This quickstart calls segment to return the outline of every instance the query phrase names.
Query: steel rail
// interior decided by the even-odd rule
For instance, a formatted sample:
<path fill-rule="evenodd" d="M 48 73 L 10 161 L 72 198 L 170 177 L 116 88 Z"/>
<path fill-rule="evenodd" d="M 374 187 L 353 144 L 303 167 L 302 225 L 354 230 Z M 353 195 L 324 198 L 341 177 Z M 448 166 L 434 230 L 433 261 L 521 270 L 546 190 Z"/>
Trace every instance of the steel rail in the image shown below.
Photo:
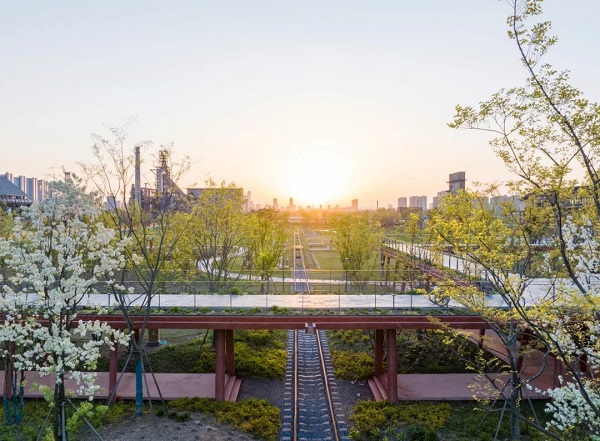
<path fill-rule="evenodd" d="M 334 441 L 339 441 L 339 434 L 337 421 L 334 410 L 333 403 L 331 397 L 331 392 L 327 372 L 325 359 L 324 355 L 319 331 L 315 330 L 322 372 L 326 395 L 328 403 L 332 425 L 333 432 L 334 436 Z"/>

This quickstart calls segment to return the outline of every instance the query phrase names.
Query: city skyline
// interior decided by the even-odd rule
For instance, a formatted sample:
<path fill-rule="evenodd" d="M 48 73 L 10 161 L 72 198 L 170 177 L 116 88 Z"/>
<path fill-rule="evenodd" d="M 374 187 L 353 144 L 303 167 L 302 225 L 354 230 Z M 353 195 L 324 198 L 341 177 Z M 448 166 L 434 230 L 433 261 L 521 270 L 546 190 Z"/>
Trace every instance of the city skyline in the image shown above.
<path fill-rule="evenodd" d="M 425 4 L 384 1 L 339 3 L 310 1 L 299 4 L 224 2 L 215 3 L 105 2 L 93 6 L 76 3 L 9 3 L 0 6 L 0 25 L 12 38 L 0 40 L 0 56 L 4 62 L 0 98 L 6 104 L 0 111 L 4 126 L 0 134 L 4 171 L 45 180 L 53 167 L 57 175 L 63 167 L 77 173 L 76 162 L 92 162 L 90 132 L 108 136 L 104 124 L 118 126 L 132 116 L 137 119 L 130 132 L 131 145 L 146 138 L 156 142 L 152 152 L 173 140 L 175 157 L 189 155 L 195 162 L 181 187 L 202 186 L 207 178 L 232 182 L 252 193 L 253 199 L 262 204 L 293 197 L 297 206 L 349 206 L 357 198 L 362 209 L 395 205 L 397 198 L 426 194 L 430 199 L 445 188 L 448 173 L 466 170 L 468 183 L 504 180 L 510 177 L 499 159 L 495 157 L 485 134 L 448 129 L 455 104 L 475 105 L 502 87 L 521 85 L 526 77 L 513 44 L 506 36 L 505 18 L 510 12 L 502 1 L 464 0 L 450 3 L 439 0 Z M 570 2 L 546 1 L 544 20 L 551 20 L 559 41 L 547 59 L 559 70 L 570 69 L 573 82 L 591 100 L 599 101 L 600 90 L 595 77 L 600 63 L 588 50 L 599 45 L 600 37 L 593 29 L 600 4 L 578 0 Z"/>

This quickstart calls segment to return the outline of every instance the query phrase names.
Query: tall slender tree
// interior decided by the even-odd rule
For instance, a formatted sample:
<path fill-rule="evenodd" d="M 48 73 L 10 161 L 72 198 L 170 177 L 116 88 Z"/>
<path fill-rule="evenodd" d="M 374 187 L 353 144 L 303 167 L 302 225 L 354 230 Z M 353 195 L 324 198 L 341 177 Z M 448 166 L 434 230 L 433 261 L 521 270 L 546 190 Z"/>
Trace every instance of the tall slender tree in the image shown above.
<path fill-rule="evenodd" d="M 147 140 L 130 147 L 127 142 L 129 123 L 122 127 L 109 129 L 110 138 L 93 134 L 95 143 L 92 149 L 97 162 L 90 164 L 81 164 L 84 175 L 103 200 L 109 201 L 105 216 L 108 225 L 116 231 L 120 238 L 129 240 L 125 252 L 127 264 L 119 276 L 123 285 L 131 278 L 135 278 L 135 284 L 129 286 L 133 294 L 114 291 L 114 298 L 120 310 L 125 316 L 130 331 L 135 333 L 131 355 L 135 358 L 136 374 L 136 414 L 142 415 L 144 377 L 145 369 L 151 369 L 146 359 L 143 343 L 148 319 L 152 310 L 153 301 L 159 290 L 159 283 L 163 277 L 178 243 L 193 216 L 193 211 L 174 183 L 189 169 L 189 159 L 185 158 L 178 164 L 170 162 L 172 148 L 161 146 L 157 160 L 159 164 L 151 181 L 156 183 L 153 187 L 141 188 L 141 179 L 137 183 L 140 188 L 136 188 L 136 170 L 141 170 L 142 164 L 136 157 L 136 152 L 152 145 Z"/>
<path fill-rule="evenodd" d="M 538 335 L 563 362 L 570 375 L 566 385 L 557 392 L 553 407 L 556 417 L 555 427 L 565 430 L 579 430 L 600 436 L 600 396 L 597 383 L 590 375 L 598 366 L 598 319 L 600 311 L 599 285 L 596 275 L 599 265 L 597 237 L 600 232 L 600 177 L 597 172 L 600 161 L 600 105 L 585 98 L 582 92 L 571 85 L 568 71 L 559 71 L 543 60 L 558 38 L 550 34 L 551 22 L 539 20 L 542 12 L 542 0 L 509 0 L 511 13 L 507 20 L 509 37 L 515 42 L 518 55 L 528 77 L 524 85 L 501 90 L 475 108 L 458 106 L 452 127 L 484 131 L 492 135 L 491 146 L 517 178 L 508 185 L 512 191 L 531 202 L 530 206 L 546 207 L 548 227 L 539 244 L 539 253 L 558 275 L 566 275 L 566 279 L 554 278 L 554 283 L 549 283 L 547 295 L 537 300 L 547 306 L 545 313 L 537 318 L 524 309 L 520 314 L 534 326 Z M 583 370 L 581 360 L 588 363 Z"/>

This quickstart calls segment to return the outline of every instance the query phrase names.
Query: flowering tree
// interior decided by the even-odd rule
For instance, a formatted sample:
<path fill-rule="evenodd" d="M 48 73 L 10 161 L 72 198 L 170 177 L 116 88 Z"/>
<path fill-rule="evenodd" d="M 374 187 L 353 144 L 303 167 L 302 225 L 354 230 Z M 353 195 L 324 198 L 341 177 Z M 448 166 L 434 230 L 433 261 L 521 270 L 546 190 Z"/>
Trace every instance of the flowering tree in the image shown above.
<path fill-rule="evenodd" d="M 597 239 L 600 233 L 600 136 L 600 105 L 585 98 L 582 92 L 570 84 L 568 71 L 560 72 L 542 60 L 558 39 L 550 34 L 551 22 L 537 20 L 542 13 L 542 0 L 510 0 L 511 13 L 507 20 L 509 37 L 515 42 L 520 59 L 527 73 L 527 80 L 523 86 L 500 90 L 477 108 L 458 106 L 452 127 L 485 131 L 495 136 L 490 143 L 498 155 L 518 179 L 509 185 L 513 191 L 529 201 L 530 206 L 547 209 L 543 214 L 547 228 L 538 242 L 539 252 L 552 276 L 552 293 L 539 301 L 538 314 L 522 309 L 522 319 L 530 321 L 537 334 L 563 363 L 568 372 L 563 389 L 549 393 L 555 397 L 570 397 L 555 400 L 550 409 L 560 421 L 552 425 L 568 431 L 577 427 L 595 436 L 600 435 L 600 427 L 594 421 L 599 421 L 598 384 L 591 378 L 598 367 L 598 318 L 600 314 L 599 282 L 596 275 L 600 269 Z M 585 402 L 586 413 L 574 412 L 573 407 Z M 591 412 L 595 418 L 580 419 Z"/>
<path fill-rule="evenodd" d="M 126 242 L 116 240 L 114 231 L 105 227 L 100 220 L 100 212 L 92 198 L 72 183 L 56 183 L 52 190 L 52 198 L 24 210 L 21 216 L 16 218 L 11 234 L 6 238 L 0 238 L 0 257 L 6 266 L 8 275 L 3 287 L 0 309 L 6 313 L 6 319 L 0 327 L 0 341 L 4 346 L 3 354 L 13 374 L 13 393 L 22 393 L 25 371 L 36 371 L 42 376 L 53 374 L 55 379 L 54 390 L 43 390 L 49 400 L 53 417 L 53 435 L 55 440 L 66 440 L 66 406 L 69 402 L 65 382 L 68 377 L 77 381 L 77 394 L 92 397 L 98 387 L 95 383 L 95 374 L 88 371 L 94 368 L 102 345 L 112 346 L 112 340 L 124 342 L 129 340 L 123 333 L 111 330 L 104 322 L 83 322 L 77 319 L 77 309 L 99 283 L 114 285 L 114 275 L 125 263 L 123 253 Z"/>

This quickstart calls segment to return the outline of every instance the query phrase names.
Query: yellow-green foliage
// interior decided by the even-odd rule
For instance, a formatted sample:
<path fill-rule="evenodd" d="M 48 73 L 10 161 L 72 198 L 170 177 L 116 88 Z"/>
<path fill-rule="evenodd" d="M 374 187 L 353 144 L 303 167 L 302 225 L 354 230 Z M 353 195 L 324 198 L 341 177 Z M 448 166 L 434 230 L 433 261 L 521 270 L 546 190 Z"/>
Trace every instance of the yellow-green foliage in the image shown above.
<path fill-rule="evenodd" d="M 336 351 L 332 351 L 332 360 L 334 367 L 335 376 L 338 378 L 350 380 L 362 380 L 370 378 L 374 375 L 374 361 L 371 355 L 365 352 Z"/>
<path fill-rule="evenodd" d="M 236 341 L 241 342 L 245 342 L 257 348 L 268 348 L 285 349 L 285 331 L 261 330 L 246 330 L 244 331 L 240 331 L 236 333 Z"/>
<path fill-rule="evenodd" d="M 258 376 L 268 378 L 283 378 L 285 374 L 287 352 L 283 349 L 279 349 L 259 348 L 243 342 L 237 342 L 235 346 L 236 366 L 236 371 L 239 375 L 246 376 Z"/>
<path fill-rule="evenodd" d="M 173 401 L 169 404 L 172 409 L 184 411 L 208 413 L 214 415 L 218 422 L 229 424 L 233 427 L 244 432 L 249 433 L 262 439 L 269 441 L 275 441 L 278 437 L 281 425 L 279 408 L 271 405 L 266 401 L 253 398 L 239 402 L 234 403 L 228 402 L 219 402 L 211 399 L 203 398 L 186 398 Z"/>
<path fill-rule="evenodd" d="M 236 372 L 240 375 L 245 376 L 256 376 L 268 378 L 283 378 L 285 374 L 286 360 L 287 354 L 285 350 L 285 331 L 251 330 L 236 332 L 235 339 Z"/>
<path fill-rule="evenodd" d="M 362 440 L 373 440 L 384 439 L 387 428 L 405 429 L 408 435 L 408 439 L 414 438 L 417 431 L 421 430 L 424 438 L 434 437 L 433 432 L 444 426 L 450 417 L 451 413 L 451 406 L 446 403 L 429 403 L 425 402 L 392 404 L 385 402 L 361 401 L 355 406 L 353 419 L 354 425 L 352 429 L 353 439 Z"/>
<path fill-rule="evenodd" d="M 328 332 L 328 337 L 330 342 L 330 346 L 335 349 L 352 349 L 363 350 L 369 347 L 371 338 L 369 335 L 368 331 L 360 330 L 332 330 Z"/>

